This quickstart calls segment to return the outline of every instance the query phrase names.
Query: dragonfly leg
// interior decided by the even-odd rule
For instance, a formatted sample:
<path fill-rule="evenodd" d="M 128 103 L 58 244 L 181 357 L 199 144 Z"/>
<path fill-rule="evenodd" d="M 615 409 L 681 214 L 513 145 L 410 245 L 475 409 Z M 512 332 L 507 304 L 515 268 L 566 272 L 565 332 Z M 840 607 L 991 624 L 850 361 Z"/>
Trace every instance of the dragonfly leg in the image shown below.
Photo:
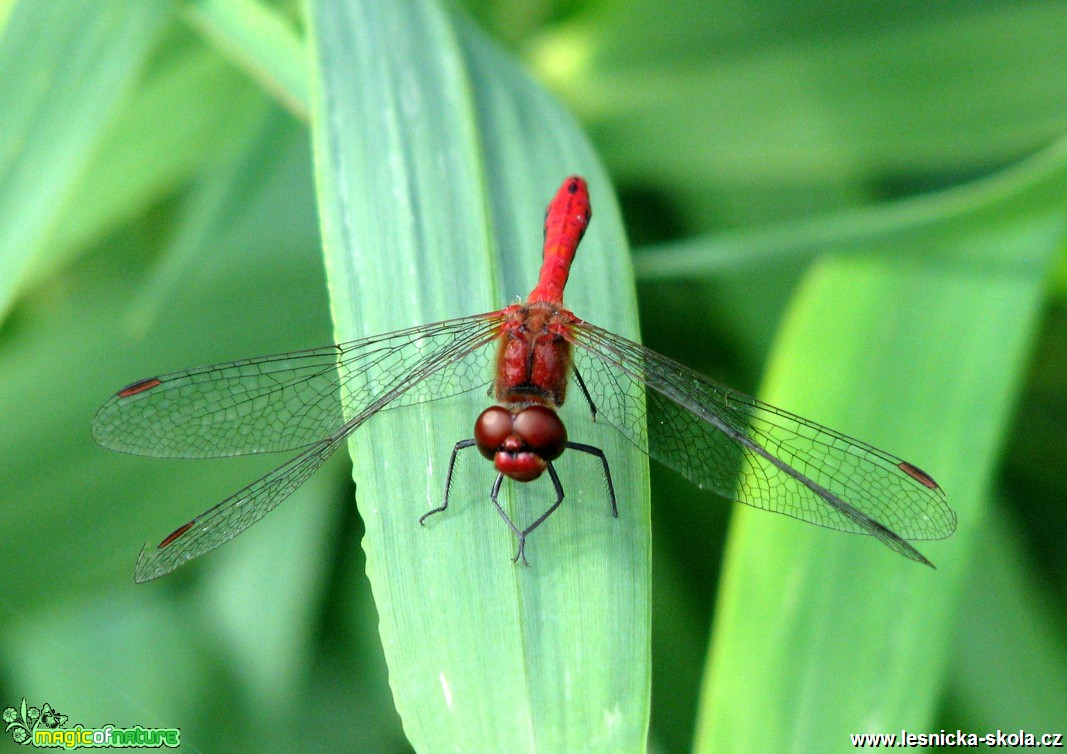
<path fill-rule="evenodd" d="M 499 503 L 497 497 L 503 474 L 498 477 L 491 494 L 492 500 L 498 511 L 512 530 L 519 542 L 517 551 L 512 562 L 516 562 L 521 558 L 524 565 L 529 565 L 524 552 L 527 536 L 544 522 L 560 505 L 564 498 L 564 492 L 558 476 L 552 464 L 548 462 L 547 466 L 556 494 L 556 501 L 529 526 L 521 530 L 512 522 Z"/>
<path fill-rule="evenodd" d="M 490 496 L 493 503 L 500 515 L 516 537 L 519 543 L 516 554 L 512 560 L 516 562 L 521 558 L 524 565 L 528 566 L 524 551 L 526 536 L 531 529 L 523 530 L 518 528 L 504 510 L 498 500 L 499 491 L 504 478 L 503 473 L 498 475 L 492 487 Z"/>
<path fill-rule="evenodd" d="M 590 409 L 592 420 L 596 422 L 597 409 L 585 384 L 576 366 L 573 369 L 573 373 L 583 394 Z"/>
<path fill-rule="evenodd" d="M 617 518 L 618 517 L 617 502 L 612 479 L 608 462 L 604 453 L 601 449 L 594 446 L 573 442 L 567 442 L 568 448 L 589 454 L 599 458 L 602 464 L 605 477 L 607 484 L 612 515 Z M 550 463 L 549 470 L 552 471 Z"/>
<path fill-rule="evenodd" d="M 419 517 L 419 523 L 424 525 L 425 519 L 432 515 L 447 510 L 454 468 L 458 452 L 463 449 L 474 446 L 477 442 L 473 438 L 457 442 L 452 451 L 446 477 L 445 493 L 442 505 L 427 512 Z"/>

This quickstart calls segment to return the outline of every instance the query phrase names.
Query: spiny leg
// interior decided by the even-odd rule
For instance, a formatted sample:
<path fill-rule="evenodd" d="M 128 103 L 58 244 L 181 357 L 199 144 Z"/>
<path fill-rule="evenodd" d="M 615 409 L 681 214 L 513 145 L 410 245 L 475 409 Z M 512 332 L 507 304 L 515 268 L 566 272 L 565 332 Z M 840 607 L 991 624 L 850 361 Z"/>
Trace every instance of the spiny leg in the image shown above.
<path fill-rule="evenodd" d="M 590 409 L 592 421 L 596 422 L 597 408 L 576 366 L 573 369 L 573 373 L 583 394 Z"/>
<path fill-rule="evenodd" d="M 476 445 L 476 440 L 472 438 L 457 442 L 452 451 L 446 477 L 445 493 L 442 505 L 420 516 L 419 523 L 423 525 L 426 518 L 434 514 L 445 511 L 448 506 L 449 496 L 453 477 L 453 473 L 457 455 L 460 450 Z"/>
<path fill-rule="evenodd" d="M 545 512 L 526 528 L 521 530 L 512 522 L 499 503 L 497 498 L 503 475 L 498 476 L 491 493 L 492 501 L 517 538 L 519 543 L 516 554 L 512 559 L 515 563 L 521 558 L 524 565 L 529 566 L 524 551 L 527 536 L 544 522 L 560 505 L 564 498 L 564 492 L 558 476 L 552 464 L 548 463 L 547 468 L 556 492 L 557 499 Z"/>
<path fill-rule="evenodd" d="M 617 505 L 615 492 L 608 462 L 603 450 L 594 446 L 568 441 L 567 446 L 568 448 L 589 454 L 599 458 L 602 464 L 608 488 L 611 510 L 613 517 L 618 517 Z M 554 474 L 552 470 L 551 464 L 549 464 L 549 470 Z"/>
<path fill-rule="evenodd" d="M 498 497 L 501 485 L 504 478 L 504 474 L 498 474 L 491 490 L 491 499 L 498 512 L 516 537 L 519 542 L 518 550 L 512 560 L 516 563 L 521 556 L 524 565 L 529 566 L 524 554 L 524 550 L 526 535 L 529 530 L 525 531 L 518 528 L 504 510 L 498 501 Z"/>

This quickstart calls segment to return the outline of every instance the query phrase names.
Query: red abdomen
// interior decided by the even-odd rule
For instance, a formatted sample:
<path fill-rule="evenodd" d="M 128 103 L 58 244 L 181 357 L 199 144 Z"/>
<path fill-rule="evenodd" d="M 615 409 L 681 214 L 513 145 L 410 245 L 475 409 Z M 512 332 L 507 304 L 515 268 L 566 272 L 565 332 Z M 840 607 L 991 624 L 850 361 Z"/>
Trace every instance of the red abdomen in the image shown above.
<path fill-rule="evenodd" d="M 564 182 L 548 206 L 545 217 L 543 259 L 538 283 L 528 296 L 528 303 L 543 302 L 558 305 L 562 304 L 563 293 L 577 248 L 591 220 L 591 208 L 586 181 L 579 176 L 570 176 Z"/>

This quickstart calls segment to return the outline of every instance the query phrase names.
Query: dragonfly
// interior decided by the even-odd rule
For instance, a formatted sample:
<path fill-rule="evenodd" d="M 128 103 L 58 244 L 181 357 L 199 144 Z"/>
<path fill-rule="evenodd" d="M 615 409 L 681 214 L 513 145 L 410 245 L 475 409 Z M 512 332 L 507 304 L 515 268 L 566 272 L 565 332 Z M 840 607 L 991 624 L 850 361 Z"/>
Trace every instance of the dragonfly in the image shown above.
<path fill-rule="evenodd" d="M 553 464 L 567 449 L 599 459 L 611 514 L 619 514 L 607 456 L 600 448 L 571 440 L 557 411 L 574 392 L 592 420 L 610 424 L 643 452 L 720 496 L 831 529 L 872 536 L 904 557 L 933 566 L 908 540 L 944 539 L 955 530 L 956 518 L 936 480 L 917 466 L 873 446 L 719 384 L 676 361 L 577 317 L 563 305 L 563 294 L 575 254 L 592 216 L 587 181 L 577 175 L 566 178 L 546 209 L 540 279 L 525 301 L 494 311 L 419 326 L 325 347 L 205 366 L 139 380 L 119 390 L 101 408 L 93 421 L 93 437 L 106 448 L 153 457 L 209 458 L 300 450 L 294 457 L 173 531 L 154 547 L 143 547 L 134 572 L 138 582 L 154 579 L 225 543 L 265 516 L 310 477 L 353 432 L 380 411 L 488 389 L 496 402 L 476 418 L 472 437 L 458 441 L 452 449 L 441 505 L 420 516 L 420 522 L 447 509 L 457 455 L 472 446 L 493 463 L 497 473 L 488 496 L 518 543 L 513 561 L 526 563 L 526 539 L 561 506 L 565 489 Z M 532 482 L 548 472 L 556 500 L 528 526 L 519 526 L 497 500 L 503 481 Z"/>

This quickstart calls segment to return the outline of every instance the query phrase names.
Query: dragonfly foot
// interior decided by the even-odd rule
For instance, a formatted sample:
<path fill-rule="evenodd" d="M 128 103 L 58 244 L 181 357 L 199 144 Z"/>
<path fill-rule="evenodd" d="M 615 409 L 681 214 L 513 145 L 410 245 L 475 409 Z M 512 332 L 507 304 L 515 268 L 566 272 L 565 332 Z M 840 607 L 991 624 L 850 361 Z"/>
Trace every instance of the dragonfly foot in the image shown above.
<path fill-rule="evenodd" d="M 446 509 L 446 506 L 440 506 L 442 507 L 435 508 L 431 510 L 419 517 L 418 521 L 421 525 L 425 525 L 425 520 L 429 517 L 435 514 L 442 512 Z"/>
<path fill-rule="evenodd" d="M 529 565 L 524 552 L 525 548 L 526 538 L 525 536 L 519 536 L 518 539 L 519 544 L 515 555 L 512 559 L 513 563 L 517 563 L 521 559 L 523 565 L 528 567 Z"/>

